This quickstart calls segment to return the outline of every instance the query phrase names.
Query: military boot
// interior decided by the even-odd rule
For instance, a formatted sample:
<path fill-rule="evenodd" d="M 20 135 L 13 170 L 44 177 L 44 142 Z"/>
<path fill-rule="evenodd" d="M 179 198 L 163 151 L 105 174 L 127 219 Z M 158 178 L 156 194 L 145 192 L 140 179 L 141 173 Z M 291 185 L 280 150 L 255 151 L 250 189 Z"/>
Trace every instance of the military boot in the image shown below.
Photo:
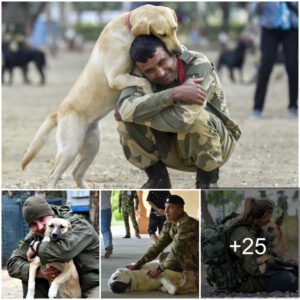
<path fill-rule="evenodd" d="M 199 189 L 208 189 L 217 187 L 217 182 L 219 178 L 219 168 L 217 168 L 213 170 L 209 172 L 208 172 L 198 169 L 197 168 L 196 183 L 196 188 Z"/>
<path fill-rule="evenodd" d="M 183 271 L 183 280 L 181 284 L 176 288 L 175 294 L 182 294 L 197 293 L 198 291 L 198 284 L 196 284 L 196 278 L 194 275 L 194 271 Z"/>
<path fill-rule="evenodd" d="M 140 188 L 145 189 L 169 189 L 171 188 L 171 184 L 167 168 L 166 167 L 161 161 L 160 161 L 145 169 L 146 175 L 147 173 L 149 180 Z"/>

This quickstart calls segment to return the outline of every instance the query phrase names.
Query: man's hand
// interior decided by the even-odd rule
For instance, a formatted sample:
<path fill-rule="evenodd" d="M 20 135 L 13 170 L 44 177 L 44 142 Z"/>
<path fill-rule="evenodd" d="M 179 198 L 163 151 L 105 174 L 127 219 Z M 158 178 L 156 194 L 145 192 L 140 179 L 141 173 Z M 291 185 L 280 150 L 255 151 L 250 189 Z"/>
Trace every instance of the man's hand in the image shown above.
<path fill-rule="evenodd" d="M 125 267 L 131 270 L 136 270 L 140 269 L 140 267 L 136 267 L 138 266 L 134 263 L 130 265 L 128 265 Z"/>
<path fill-rule="evenodd" d="M 203 78 L 197 78 L 193 79 L 189 79 L 183 84 L 179 86 L 173 88 L 172 92 L 173 94 L 173 99 L 174 103 L 176 102 L 180 102 L 184 103 L 191 104 L 203 105 L 206 95 L 206 91 L 200 86 L 200 82 L 203 81 Z"/>
<path fill-rule="evenodd" d="M 161 271 L 156 269 L 151 269 L 153 270 L 149 270 L 147 273 L 148 276 L 153 279 L 158 278 L 161 273 Z"/>
<path fill-rule="evenodd" d="M 30 248 L 29 248 L 26 255 L 27 257 L 27 259 L 30 263 L 36 255 L 36 253 Z"/>
<path fill-rule="evenodd" d="M 31 249 L 31 245 L 28 249 L 27 254 L 26 252 L 27 259 L 30 263 L 36 255 L 38 243 L 39 245 L 40 243 L 39 241 L 35 241 Z"/>
<path fill-rule="evenodd" d="M 51 282 L 52 281 L 61 273 L 59 270 L 52 266 L 45 268 L 39 268 L 36 275 L 38 278 L 42 278 L 47 280 Z"/>

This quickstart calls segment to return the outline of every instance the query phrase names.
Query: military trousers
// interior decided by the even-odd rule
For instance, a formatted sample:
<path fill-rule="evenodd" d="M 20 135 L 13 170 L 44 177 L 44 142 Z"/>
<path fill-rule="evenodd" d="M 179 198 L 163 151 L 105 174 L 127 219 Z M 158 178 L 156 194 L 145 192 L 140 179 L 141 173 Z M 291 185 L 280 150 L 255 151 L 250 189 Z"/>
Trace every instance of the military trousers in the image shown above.
<path fill-rule="evenodd" d="M 130 232 L 129 219 L 130 216 L 131 220 L 131 221 L 135 231 L 135 234 L 138 235 L 139 233 L 139 228 L 135 217 L 135 213 L 134 209 L 130 209 L 130 210 L 122 208 L 122 213 L 125 225 L 126 232 L 127 233 L 125 234 L 130 236 Z"/>
<path fill-rule="evenodd" d="M 176 272 L 191 271 L 195 272 L 194 273 L 195 282 L 196 286 L 199 286 L 199 250 L 195 244 L 194 242 L 189 242 L 188 240 L 187 245 L 187 249 L 192 249 L 195 251 L 188 251 L 185 253 L 181 253 L 177 255 L 169 255 L 168 256 L 169 252 L 164 252 L 159 256 L 159 260 L 161 263 L 167 261 L 169 267 L 167 268 Z"/>
<path fill-rule="evenodd" d="M 177 170 L 195 172 L 198 168 L 204 171 L 209 172 L 223 165 L 229 158 L 237 141 L 231 131 L 225 127 L 221 120 L 214 116 L 213 120 L 215 127 L 207 126 L 199 119 L 186 131 L 174 133 L 163 132 L 150 127 L 129 122 L 119 122 L 118 129 L 120 140 L 126 159 L 135 166 L 143 170 L 161 160 L 166 166 Z"/>

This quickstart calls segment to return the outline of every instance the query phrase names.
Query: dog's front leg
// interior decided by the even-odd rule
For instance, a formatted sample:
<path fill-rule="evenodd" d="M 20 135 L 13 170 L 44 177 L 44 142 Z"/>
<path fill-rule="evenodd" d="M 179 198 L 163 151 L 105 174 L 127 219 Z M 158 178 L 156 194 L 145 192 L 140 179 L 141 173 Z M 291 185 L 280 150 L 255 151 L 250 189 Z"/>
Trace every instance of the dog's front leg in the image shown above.
<path fill-rule="evenodd" d="M 26 299 L 34 299 L 35 291 L 35 282 L 36 274 L 37 270 L 40 265 L 40 261 L 39 257 L 36 256 L 30 264 L 29 273 L 28 285 L 28 289 L 26 297 Z"/>
<path fill-rule="evenodd" d="M 77 272 L 76 268 L 73 262 L 74 261 L 70 261 L 66 263 L 65 262 L 63 268 L 61 272 L 53 281 L 50 286 L 50 288 L 48 292 L 48 297 L 50 298 L 54 298 L 56 297 L 61 286 L 76 276 Z M 71 287 L 70 289 L 72 293 L 69 298 L 81 298 L 81 289 L 79 289 L 79 280 L 76 285 L 76 286 Z M 62 295 L 59 296 L 63 296 L 63 292 L 62 290 Z M 52 265 L 55 267 L 55 264 Z"/>

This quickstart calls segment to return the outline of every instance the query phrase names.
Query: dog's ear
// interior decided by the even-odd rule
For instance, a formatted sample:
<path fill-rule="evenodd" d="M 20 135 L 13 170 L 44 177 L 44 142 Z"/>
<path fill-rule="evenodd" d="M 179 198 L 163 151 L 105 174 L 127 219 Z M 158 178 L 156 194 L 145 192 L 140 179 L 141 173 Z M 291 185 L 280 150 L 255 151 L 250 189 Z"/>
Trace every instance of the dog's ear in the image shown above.
<path fill-rule="evenodd" d="M 176 13 L 173 9 L 171 10 L 173 15 L 176 22 L 177 24 L 178 22 L 178 21 Z"/>
<path fill-rule="evenodd" d="M 148 20 L 150 19 L 144 18 L 132 27 L 131 32 L 135 37 L 139 36 L 140 35 L 150 35 L 151 33 L 151 21 Z"/>
<path fill-rule="evenodd" d="M 277 226 L 281 226 L 283 223 L 284 218 L 285 214 L 285 212 L 283 212 L 275 221 L 275 222 Z"/>

